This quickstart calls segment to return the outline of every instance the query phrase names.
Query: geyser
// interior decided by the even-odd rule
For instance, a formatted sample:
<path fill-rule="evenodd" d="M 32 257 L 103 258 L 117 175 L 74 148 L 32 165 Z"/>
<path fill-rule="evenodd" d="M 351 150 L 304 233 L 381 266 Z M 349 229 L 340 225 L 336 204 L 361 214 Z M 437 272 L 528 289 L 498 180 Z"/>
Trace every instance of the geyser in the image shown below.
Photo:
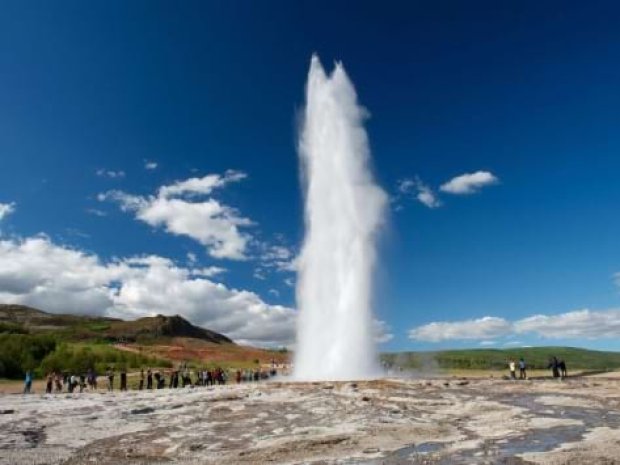
<path fill-rule="evenodd" d="M 370 155 L 367 135 L 363 125 L 367 112 L 358 103 L 355 89 L 341 63 L 337 63 L 331 76 L 326 74 L 317 56 L 312 56 L 306 91 L 306 103 L 299 144 L 299 151 L 305 198 L 305 239 L 298 263 L 297 302 L 299 311 L 294 377 L 301 380 L 324 380 L 361 379 L 375 376 L 379 373 L 374 343 L 372 308 L 373 270 L 377 259 L 376 246 L 377 233 L 384 219 L 387 195 L 374 181 L 369 165 Z"/>

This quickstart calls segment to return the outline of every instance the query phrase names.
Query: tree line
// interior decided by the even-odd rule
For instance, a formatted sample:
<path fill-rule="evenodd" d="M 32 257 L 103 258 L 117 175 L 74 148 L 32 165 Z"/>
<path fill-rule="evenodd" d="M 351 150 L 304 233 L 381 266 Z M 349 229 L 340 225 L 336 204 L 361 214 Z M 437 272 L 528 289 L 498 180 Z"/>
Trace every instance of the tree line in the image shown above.
<path fill-rule="evenodd" d="M 148 366 L 159 367 L 171 367 L 171 362 L 143 355 L 138 353 L 125 352 L 104 344 L 94 344 L 72 343 L 60 340 L 52 334 L 31 334 L 10 330 L 4 325 L 0 330 L 0 378 L 9 378 L 14 379 L 24 377 L 27 371 L 33 372 L 37 377 L 41 377 L 50 372 L 67 372 L 77 374 L 84 373 L 90 369 L 102 374 L 108 367 L 130 369 Z"/>

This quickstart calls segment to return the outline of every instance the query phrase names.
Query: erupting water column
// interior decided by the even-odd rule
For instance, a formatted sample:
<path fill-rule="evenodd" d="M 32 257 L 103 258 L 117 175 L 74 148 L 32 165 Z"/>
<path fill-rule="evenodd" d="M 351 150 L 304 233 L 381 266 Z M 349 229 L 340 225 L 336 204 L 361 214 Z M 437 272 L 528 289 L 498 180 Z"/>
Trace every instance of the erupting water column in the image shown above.
<path fill-rule="evenodd" d="M 387 196 L 375 183 L 369 166 L 370 158 L 367 135 L 363 125 L 367 112 L 358 104 L 355 90 L 342 65 L 338 62 L 331 76 L 327 76 L 317 56 L 312 56 L 306 91 L 306 104 L 299 146 L 299 153 L 304 182 L 306 234 L 298 265 L 297 302 L 299 312 L 294 372 L 295 378 L 302 380 L 324 380 L 361 379 L 376 376 L 378 372 L 373 332 L 372 299 L 372 278 L 376 257 L 376 240 L 378 231 L 384 219 Z"/>

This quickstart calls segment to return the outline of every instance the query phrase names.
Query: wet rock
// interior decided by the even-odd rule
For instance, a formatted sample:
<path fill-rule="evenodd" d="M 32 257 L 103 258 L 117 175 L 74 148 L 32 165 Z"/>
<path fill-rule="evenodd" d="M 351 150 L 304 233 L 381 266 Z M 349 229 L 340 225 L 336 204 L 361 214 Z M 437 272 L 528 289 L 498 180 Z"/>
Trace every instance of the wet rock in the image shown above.
<path fill-rule="evenodd" d="M 380 452 L 380 449 L 375 447 L 370 447 L 372 448 L 367 448 L 362 451 L 365 454 L 374 454 Z"/>
<path fill-rule="evenodd" d="M 5 410 L 0 410 L 0 414 L 11 414 L 15 413 L 15 410 L 13 409 L 3 409 Z"/>
<path fill-rule="evenodd" d="M 371 401 L 369 400 L 371 399 L 367 396 L 363 396 L 361 400 L 365 402 Z"/>
<path fill-rule="evenodd" d="M 156 410 L 154 408 L 150 407 L 146 407 L 142 408 L 138 408 L 130 410 L 130 414 L 135 414 L 133 415 L 142 414 L 147 414 L 152 413 Z"/>
<path fill-rule="evenodd" d="M 460 381 L 456 383 L 459 386 L 465 386 L 469 384 L 469 381 L 465 380 L 461 381 Z"/>

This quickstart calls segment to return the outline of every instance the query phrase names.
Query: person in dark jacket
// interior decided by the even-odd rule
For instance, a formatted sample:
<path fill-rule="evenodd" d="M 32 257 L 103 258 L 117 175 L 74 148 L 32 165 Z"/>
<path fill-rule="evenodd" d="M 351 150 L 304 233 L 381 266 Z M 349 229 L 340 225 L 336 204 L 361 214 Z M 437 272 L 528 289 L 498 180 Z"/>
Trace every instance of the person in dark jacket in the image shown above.
<path fill-rule="evenodd" d="M 552 370 L 552 373 L 554 378 L 558 378 L 560 376 L 559 369 L 559 363 L 558 359 L 554 356 L 550 359 L 548 367 Z"/>
<path fill-rule="evenodd" d="M 566 377 L 567 377 L 567 371 L 566 364 L 564 360 L 560 360 L 558 363 L 558 367 L 560 372 L 560 375 L 562 379 Z"/>
<path fill-rule="evenodd" d="M 123 391 L 127 391 L 127 375 L 126 370 L 124 367 L 121 369 L 120 378 L 120 390 Z"/>
<path fill-rule="evenodd" d="M 147 371 L 147 389 L 152 390 L 153 388 L 153 375 L 151 370 L 150 367 Z"/>

